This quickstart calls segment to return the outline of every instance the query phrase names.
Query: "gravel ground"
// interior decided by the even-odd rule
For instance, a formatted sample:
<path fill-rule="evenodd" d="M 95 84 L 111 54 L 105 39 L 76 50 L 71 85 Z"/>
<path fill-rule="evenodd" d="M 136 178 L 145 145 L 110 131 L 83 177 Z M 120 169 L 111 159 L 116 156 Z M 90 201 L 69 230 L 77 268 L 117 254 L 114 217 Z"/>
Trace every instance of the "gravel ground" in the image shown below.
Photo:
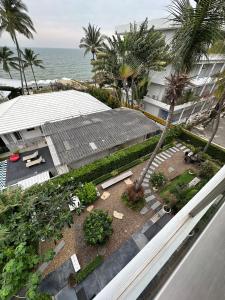
<path fill-rule="evenodd" d="M 74 215 L 74 223 L 72 227 L 64 230 L 63 234 L 63 238 L 65 242 L 65 246 L 52 261 L 44 273 L 46 275 L 53 271 L 69 258 L 72 254 L 76 253 L 81 266 L 82 267 L 92 260 L 98 254 L 102 255 L 106 257 L 119 248 L 122 243 L 130 238 L 130 236 L 146 223 L 154 214 L 154 212 L 150 211 L 144 216 L 137 212 L 125 206 L 121 200 L 121 196 L 127 187 L 123 181 L 106 190 L 112 195 L 106 200 L 98 199 L 94 204 L 94 209 L 102 209 L 109 212 L 112 216 L 114 210 L 124 214 L 124 218 L 121 220 L 113 218 L 113 233 L 108 242 L 103 246 L 94 247 L 92 246 L 88 246 L 84 240 L 83 227 L 83 223 L 86 217 L 89 213 L 85 210 L 80 216 Z M 134 175 L 130 178 L 133 180 L 139 176 L 146 162 L 131 169 Z M 43 253 L 48 249 L 56 247 L 54 243 L 43 242 L 40 246 L 40 252 Z M 102 191 L 100 187 L 98 187 L 102 195 Z"/>
<path fill-rule="evenodd" d="M 126 189 L 126 185 L 123 181 L 106 190 L 112 195 L 106 200 L 98 199 L 94 204 L 94 209 L 102 209 L 108 211 L 111 216 L 114 210 L 124 214 L 124 218 L 120 220 L 113 218 L 113 234 L 107 243 L 103 246 L 94 247 L 92 246 L 88 246 L 84 240 L 83 227 L 83 223 L 86 217 L 90 213 L 85 210 L 80 216 L 74 215 L 74 225 L 70 228 L 66 228 L 63 232 L 63 238 L 65 242 L 65 246 L 53 260 L 45 271 L 45 275 L 53 271 L 69 258 L 72 254 L 76 253 L 81 266 L 84 267 L 89 262 L 98 254 L 102 255 L 106 257 L 113 253 L 125 241 L 135 232 L 141 227 L 154 215 L 154 211 L 149 211 L 146 215 L 142 215 L 138 212 L 134 211 L 123 204 L 121 200 L 121 196 Z M 171 180 L 188 169 L 196 170 L 196 168 L 192 165 L 184 163 L 184 155 L 181 151 L 176 153 L 169 159 L 162 163 L 157 170 L 163 172 L 169 180 Z M 130 178 L 133 180 L 137 179 L 147 162 L 145 162 L 131 169 L 134 175 Z M 53 242 L 49 243 L 45 242 L 40 244 L 40 252 L 42 253 L 51 248 L 56 247 Z M 169 167 L 173 167 L 175 170 L 171 173 L 167 172 Z M 156 194 L 157 200 L 162 201 L 160 197 Z M 101 193 L 103 192 L 100 187 L 98 187 Z"/>

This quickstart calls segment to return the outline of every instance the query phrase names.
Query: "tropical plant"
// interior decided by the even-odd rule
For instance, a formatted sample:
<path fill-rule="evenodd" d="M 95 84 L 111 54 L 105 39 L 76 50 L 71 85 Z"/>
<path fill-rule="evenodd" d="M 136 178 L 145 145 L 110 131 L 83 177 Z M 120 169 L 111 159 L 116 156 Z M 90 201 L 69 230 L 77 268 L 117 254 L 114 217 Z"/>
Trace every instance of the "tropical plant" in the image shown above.
<path fill-rule="evenodd" d="M 170 8 L 171 18 L 174 24 L 179 26 L 172 41 L 173 64 L 175 71 L 170 78 L 167 78 L 168 86 L 166 96 L 166 102 L 170 105 L 166 125 L 161 136 L 158 144 L 152 154 L 146 167 L 146 170 L 137 182 L 135 187 L 136 191 L 140 188 L 148 169 L 151 165 L 160 148 L 163 144 L 166 133 L 169 128 L 173 118 L 174 107 L 178 102 L 182 95 L 185 87 L 190 84 L 187 73 L 192 69 L 195 62 L 199 61 L 203 55 L 207 57 L 209 46 L 221 36 L 221 27 L 224 23 L 224 11 L 221 11 L 224 7 L 222 0 L 202 0 L 196 1 L 196 5 L 191 5 L 190 0 L 174 0 Z"/>
<path fill-rule="evenodd" d="M 38 58 L 39 54 L 35 54 L 33 50 L 31 49 L 25 48 L 24 52 L 22 54 L 24 61 L 25 59 L 24 67 L 30 67 L 35 81 L 36 87 L 38 89 L 37 81 L 35 75 L 34 71 L 34 67 L 38 67 L 43 69 L 45 67 L 41 64 L 43 64 L 43 61 Z"/>
<path fill-rule="evenodd" d="M 215 175 L 217 169 L 215 164 L 207 160 L 208 161 L 206 161 L 202 163 L 201 164 L 200 168 L 199 175 L 201 178 L 209 180 L 210 179 Z"/>
<path fill-rule="evenodd" d="M 15 68 L 15 64 L 18 59 L 14 55 L 13 51 L 12 51 L 7 47 L 3 47 L 1 48 L 0 49 L 0 62 L 3 66 L 3 70 L 7 73 L 8 73 L 11 79 L 12 79 L 12 74 L 11 76 L 10 68 Z"/>
<path fill-rule="evenodd" d="M 21 56 L 21 52 L 17 38 L 17 34 L 22 34 L 29 39 L 34 37 L 32 32 L 36 32 L 35 31 L 31 18 L 27 14 L 28 11 L 26 6 L 23 1 L 13 0 L 0 0 L 0 35 L 4 31 L 8 32 L 16 46 L 19 64 L 19 69 L 21 82 L 22 92 L 24 92 L 23 79 L 23 64 Z"/>
<path fill-rule="evenodd" d="M 160 32 L 155 30 L 154 27 L 148 29 L 148 20 L 146 19 L 139 27 L 136 24 L 130 25 L 130 31 L 126 33 L 123 37 L 116 33 L 113 37 L 108 37 L 104 43 L 102 51 L 97 54 L 97 60 L 93 64 L 96 74 L 100 73 L 107 83 L 111 82 L 111 86 L 117 90 L 124 89 L 126 96 L 126 102 L 128 102 L 129 90 L 131 90 L 131 96 L 132 104 L 133 106 L 133 101 L 136 96 L 137 87 L 143 78 L 147 76 L 150 69 L 159 70 L 166 66 L 169 60 L 168 49 L 166 45 L 164 36 Z"/>
<path fill-rule="evenodd" d="M 112 217 L 108 215 L 108 213 L 101 210 L 95 210 L 90 213 L 85 220 L 83 229 L 84 227 L 85 240 L 86 240 L 88 244 L 93 245 L 100 244 L 104 244 L 106 241 L 111 235 L 113 231 L 112 228 Z"/>
<path fill-rule="evenodd" d="M 76 194 L 81 202 L 86 205 L 92 204 L 97 198 L 97 193 L 95 185 L 91 182 L 90 183 L 86 183 L 80 187 L 76 190 Z"/>
<path fill-rule="evenodd" d="M 165 186 L 166 181 L 166 179 L 165 175 L 161 172 L 154 172 L 151 176 L 150 180 L 153 186 L 157 188 L 159 188 L 163 186 L 164 184 Z"/>
<path fill-rule="evenodd" d="M 217 100 L 217 104 L 215 109 L 213 119 L 217 120 L 216 121 L 216 122 L 212 131 L 211 137 L 209 138 L 208 142 L 205 146 L 203 152 L 206 153 L 214 138 L 218 130 L 220 122 L 221 114 L 224 107 L 225 101 L 225 71 L 222 72 L 216 75 L 216 89 L 214 94 Z"/>
<path fill-rule="evenodd" d="M 87 28 L 83 27 L 84 33 L 85 31 L 85 36 L 81 39 L 80 44 L 80 48 L 84 48 L 85 50 L 84 54 L 90 53 L 92 54 L 92 58 L 94 61 L 96 57 L 96 53 L 102 50 L 102 45 L 105 38 L 103 34 L 102 36 L 100 31 L 101 29 L 102 28 L 92 25 L 89 23 Z"/>

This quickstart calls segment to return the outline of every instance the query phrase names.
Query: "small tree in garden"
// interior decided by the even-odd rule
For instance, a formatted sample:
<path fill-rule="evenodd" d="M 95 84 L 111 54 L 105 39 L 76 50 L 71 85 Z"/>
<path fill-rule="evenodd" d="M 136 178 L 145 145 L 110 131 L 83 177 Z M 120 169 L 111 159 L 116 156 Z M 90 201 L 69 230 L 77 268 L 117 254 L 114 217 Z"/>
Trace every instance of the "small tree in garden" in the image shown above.
<path fill-rule="evenodd" d="M 150 181 L 154 187 L 159 188 L 163 186 L 163 184 L 164 186 L 166 182 L 166 178 L 165 175 L 161 172 L 154 172 L 151 176 Z"/>
<path fill-rule="evenodd" d="M 208 180 L 212 178 L 216 172 L 216 166 L 211 162 L 207 160 L 208 161 L 203 162 L 200 167 L 200 169 L 199 176 L 204 179 L 208 179 Z"/>
<path fill-rule="evenodd" d="M 94 210 L 94 211 L 90 213 L 90 214 L 86 219 L 84 223 L 84 227 L 85 240 L 86 240 L 88 244 L 93 245 L 100 244 L 104 244 L 106 241 L 111 235 L 113 231 L 112 228 L 112 217 L 108 215 L 108 213 L 101 210 Z"/>
<path fill-rule="evenodd" d="M 93 203 L 97 198 L 97 193 L 96 188 L 94 184 L 90 182 L 91 183 L 86 183 L 82 186 L 80 187 L 76 190 L 76 194 L 81 202 L 84 204 L 88 205 Z"/>

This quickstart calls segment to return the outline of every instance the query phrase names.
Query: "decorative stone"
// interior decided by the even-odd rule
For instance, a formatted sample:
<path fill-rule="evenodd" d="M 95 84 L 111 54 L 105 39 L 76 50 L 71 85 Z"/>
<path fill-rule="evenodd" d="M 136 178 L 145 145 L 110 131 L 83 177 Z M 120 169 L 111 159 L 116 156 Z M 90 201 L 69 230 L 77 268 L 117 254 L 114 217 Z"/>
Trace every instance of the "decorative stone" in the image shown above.
<path fill-rule="evenodd" d="M 195 177 L 188 185 L 188 187 L 195 187 L 201 180 L 197 177 Z"/>
<path fill-rule="evenodd" d="M 102 201 L 103 200 L 107 200 L 110 196 L 110 193 L 108 192 L 104 192 L 101 196 Z"/>
<path fill-rule="evenodd" d="M 94 205 L 91 205 L 87 207 L 87 211 L 90 212 L 94 209 Z"/>
<path fill-rule="evenodd" d="M 128 178 L 129 179 L 124 180 L 125 184 L 128 185 L 132 185 L 133 183 L 133 181 L 132 180 Z"/>
<path fill-rule="evenodd" d="M 123 219 L 124 216 L 125 215 L 116 211 L 114 211 L 113 214 L 114 218 L 119 219 Z"/>
<path fill-rule="evenodd" d="M 170 166 L 168 169 L 168 172 L 171 173 L 175 171 L 175 169 L 174 168 Z"/>

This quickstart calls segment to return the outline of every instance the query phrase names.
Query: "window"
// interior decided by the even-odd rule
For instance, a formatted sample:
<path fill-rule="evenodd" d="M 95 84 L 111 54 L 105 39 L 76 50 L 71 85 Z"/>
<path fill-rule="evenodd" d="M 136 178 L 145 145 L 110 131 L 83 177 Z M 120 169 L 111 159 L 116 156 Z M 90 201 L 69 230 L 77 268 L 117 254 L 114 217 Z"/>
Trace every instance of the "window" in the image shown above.
<path fill-rule="evenodd" d="M 29 132 L 30 131 L 34 131 L 36 129 L 34 128 L 30 128 L 26 130 Z"/>
<path fill-rule="evenodd" d="M 14 132 L 14 135 L 17 141 L 18 140 L 19 142 L 19 140 L 23 140 L 22 139 L 20 132 Z"/>

